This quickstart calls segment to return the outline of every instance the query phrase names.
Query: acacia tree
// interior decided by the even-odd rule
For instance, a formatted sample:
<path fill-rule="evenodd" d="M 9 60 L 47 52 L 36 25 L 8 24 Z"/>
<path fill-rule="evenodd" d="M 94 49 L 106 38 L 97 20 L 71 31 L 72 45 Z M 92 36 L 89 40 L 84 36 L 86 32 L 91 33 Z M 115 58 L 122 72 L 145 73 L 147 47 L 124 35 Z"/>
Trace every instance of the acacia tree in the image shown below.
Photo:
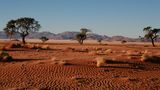
<path fill-rule="evenodd" d="M 77 41 L 81 44 L 83 44 L 83 42 L 87 37 L 87 32 L 91 32 L 92 31 L 86 28 L 81 28 L 80 30 L 81 32 L 76 35 L 76 37 Z"/>
<path fill-rule="evenodd" d="M 143 29 L 144 33 L 145 31 L 145 36 L 144 37 L 151 40 L 153 48 L 154 46 L 155 48 L 155 46 L 154 42 L 159 35 L 157 35 L 160 31 L 160 29 L 155 29 L 157 28 L 153 29 L 151 29 L 153 28 L 149 26 Z"/>
<path fill-rule="evenodd" d="M 16 32 L 15 22 L 17 21 L 14 20 L 10 20 L 7 24 L 5 28 L 3 29 L 7 36 L 8 37 L 11 39 L 12 39 L 12 37 Z"/>
<path fill-rule="evenodd" d="M 25 44 L 25 38 L 28 34 L 29 36 L 29 33 L 35 32 L 39 30 L 41 26 L 40 25 L 38 22 L 39 21 L 37 21 L 33 18 L 23 17 L 25 18 L 20 18 L 16 20 L 17 32 L 21 35 L 23 44 Z"/>
<path fill-rule="evenodd" d="M 19 33 L 22 38 L 22 41 L 24 45 L 25 43 L 25 38 L 28 34 L 29 36 L 29 32 L 30 33 L 38 31 L 41 26 L 40 25 L 38 22 L 38 20 L 37 22 L 34 18 L 22 17 L 24 18 L 20 18 L 16 20 L 10 20 L 6 26 L 4 30 L 5 30 L 6 33 L 8 29 L 8 28 L 12 30 L 10 31 L 14 31 L 15 33 Z M 13 23 L 10 23 L 11 22 Z M 11 28 L 12 27 L 14 28 Z"/>

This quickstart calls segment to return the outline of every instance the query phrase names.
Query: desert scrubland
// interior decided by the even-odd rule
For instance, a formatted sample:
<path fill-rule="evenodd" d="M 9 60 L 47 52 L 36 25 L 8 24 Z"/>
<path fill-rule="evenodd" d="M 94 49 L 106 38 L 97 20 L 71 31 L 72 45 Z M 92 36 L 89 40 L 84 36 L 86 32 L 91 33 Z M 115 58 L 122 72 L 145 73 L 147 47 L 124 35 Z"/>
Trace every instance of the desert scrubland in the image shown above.
<path fill-rule="evenodd" d="M 6 47 L 12 42 L 4 40 L 1 40 L 0 43 L 1 50 L 3 50 L 12 56 L 13 60 L 8 62 L 0 62 L 0 90 L 64 90 L 109 90 L 156 90 L 160 89 L 160 45 L 156 42 L 157 47 L 153 47 L 148 43 L 136 43 L 138 42 L 121 44 L 120 42 L 104 42 L 100 45 L 95 41 L 86 41 L 82 46 L 75 41 L 49 41 L 43 44 L 37 40 L 26 40 L 27 42 L 26 47 L 22 47 L 16 48 L 9 47 L 4 49 L 4 45 Z M 40 48 L 32 48 L 34 47 L 42 47 Z"/>

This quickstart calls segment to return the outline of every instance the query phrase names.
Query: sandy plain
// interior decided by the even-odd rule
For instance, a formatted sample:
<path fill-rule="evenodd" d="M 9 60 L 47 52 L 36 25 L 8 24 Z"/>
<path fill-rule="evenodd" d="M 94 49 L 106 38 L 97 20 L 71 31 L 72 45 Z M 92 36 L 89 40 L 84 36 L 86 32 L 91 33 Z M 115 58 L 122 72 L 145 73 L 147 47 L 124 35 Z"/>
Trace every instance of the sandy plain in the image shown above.
<path fill-rule="evenodd" d="M 47 50 L 22 48 L 11 48 L 6 51 L 15 59 L 11 62 L 0 62 L 0 90 L 160 90 L 160 65 L 158 62 L 154 63 L 148 62 L 141 62 L 141 56 L 145 53 L 159 57 L 160 57 L 160 47 L 158 43 L 156 43 L 157 47 L 153 47 L 148 43 L 135 43 L 137 42 L 131 43 L 122 44 L 119 42 L 104 42 L 100 45 L 95 41 L 85 41 L 84 45 L 80 45 L 75 41 L 65 41 L 59 40 L 49 41 L 44 44 L 37 40 L 26 40 L 31 44 L 47 45 L 51 48 Z M 113 60 L 113 62 L 108 62 L 101 67 L 96 67 L 96 60 L 94 60 L 98 57 L 104 57 L 109 60 Z M 0 47 L 7 46 L 9 40 L 0 40 Z"/>

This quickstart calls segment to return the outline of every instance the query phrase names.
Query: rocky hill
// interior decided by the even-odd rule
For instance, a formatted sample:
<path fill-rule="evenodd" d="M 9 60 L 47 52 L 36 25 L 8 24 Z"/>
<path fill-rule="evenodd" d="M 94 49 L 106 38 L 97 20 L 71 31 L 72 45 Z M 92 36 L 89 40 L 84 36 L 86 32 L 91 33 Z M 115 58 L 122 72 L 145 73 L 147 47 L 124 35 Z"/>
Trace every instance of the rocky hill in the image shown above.
<path fill-rule="evenodd" d="M 49 38 L 49 39 L 62 40 L 75 39 L 76 34 L 78 34 L 78 32 L 74 32 L 69 31 L 60 33 L 57 34 L 49 32 L 36 32 L 32 33 L 27 36 L 28 39 L 37 39 L 43 36 L 45 36 Z M 87 39 L 92 40 L 102 39 L 106 41 L 119 41 L 123 40 L 130 41 L 137 41 L 137 39 L 129 38 L 130 37 L 118 36 L 114 36 L 110 37 L 106 35 L 101 35 L 93 33 L 89 33 L 88 35 L 87 33 Z M 6 39 L 8 38 L 4 32 L 2 31 L 0 31 L 0 39 Z M 20 35 L 17 34 L 13 36 L 16 38 L 20 38 Z"/>

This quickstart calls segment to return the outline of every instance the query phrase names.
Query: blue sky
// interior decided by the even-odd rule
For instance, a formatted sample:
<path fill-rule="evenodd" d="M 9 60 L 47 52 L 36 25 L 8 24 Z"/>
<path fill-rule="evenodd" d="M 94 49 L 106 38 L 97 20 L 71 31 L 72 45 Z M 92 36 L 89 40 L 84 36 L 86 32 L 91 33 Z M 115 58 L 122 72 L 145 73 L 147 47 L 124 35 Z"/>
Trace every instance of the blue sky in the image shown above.
<path fill-rule="evenodd" d="M 155 28 L 160 28 L 160 0 L 0 0 L 0 30 L 4 30 L 3 29 L 8 21 L 12 19 L 16 19 L 20 17 L 32 17 L 36 19 L 40 23 L 42 27 L 39 31 L 50 31 L 54 33 L 57 33 L 67 31 L 78 31 L 83 27 L 91 29 L 94 33 L 111 36 L 116 35 L 121 35 L 131 37 L 138 37 L 139 35 L 143 35 L 143 28 L 149 25 Z"/>

